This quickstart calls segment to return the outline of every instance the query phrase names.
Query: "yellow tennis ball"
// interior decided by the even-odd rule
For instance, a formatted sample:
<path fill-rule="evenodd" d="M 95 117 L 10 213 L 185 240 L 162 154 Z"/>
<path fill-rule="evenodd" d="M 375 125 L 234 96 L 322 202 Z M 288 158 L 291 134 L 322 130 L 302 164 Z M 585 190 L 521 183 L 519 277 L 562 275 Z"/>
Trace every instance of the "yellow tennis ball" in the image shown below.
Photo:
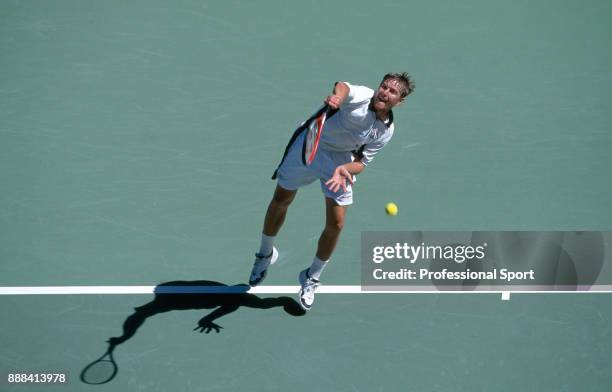
<path fill-rule="evenodd" d="M 386 204 L 385 210 L 387 214 L 393 216 L 397 215 L 398 211 L 398 208 L 396 204 L 391 202 Z"/>

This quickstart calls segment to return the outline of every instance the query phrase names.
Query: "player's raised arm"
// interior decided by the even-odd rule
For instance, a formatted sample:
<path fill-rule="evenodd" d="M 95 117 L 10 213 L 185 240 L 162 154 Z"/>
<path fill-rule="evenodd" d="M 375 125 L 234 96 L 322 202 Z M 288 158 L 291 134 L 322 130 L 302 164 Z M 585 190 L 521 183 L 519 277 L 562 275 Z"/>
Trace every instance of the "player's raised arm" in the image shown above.
<path fill-rule="evenodd" d="M 342 82 L 336 82 L 333 91 L 332 95 L 327 96 L 324 102 L 332 108 L 334 109 L 338 109 L 349 94 L 349 87 L 346 83 Z"/>

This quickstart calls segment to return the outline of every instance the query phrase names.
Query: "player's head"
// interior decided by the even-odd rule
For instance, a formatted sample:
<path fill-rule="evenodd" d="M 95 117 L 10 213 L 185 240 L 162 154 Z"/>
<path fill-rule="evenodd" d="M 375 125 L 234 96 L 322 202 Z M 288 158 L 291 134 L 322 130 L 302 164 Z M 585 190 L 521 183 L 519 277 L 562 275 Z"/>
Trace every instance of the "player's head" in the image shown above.
<path fill-rule="evenodd" d="M 415 87 L 414 81 L 411 78 L 407 73 L 403 72 L 404 73 L 389 73 L 384 76 L 381 85 L 387 81 L 392 81 L 396 83 L 400 89 L 400 94 L 402 99 L 409 95 L 414 91 Z"/>
<path fill-rule="evenodd" d="M 412 93 L 415 87 L 414 83 L 408 74 L 404 73 L 388 73 L 383 78 L 375 94 L 373 104 L 375 108 L 383 110 L 389 110 L 404 101 L 405 97 Z"/>

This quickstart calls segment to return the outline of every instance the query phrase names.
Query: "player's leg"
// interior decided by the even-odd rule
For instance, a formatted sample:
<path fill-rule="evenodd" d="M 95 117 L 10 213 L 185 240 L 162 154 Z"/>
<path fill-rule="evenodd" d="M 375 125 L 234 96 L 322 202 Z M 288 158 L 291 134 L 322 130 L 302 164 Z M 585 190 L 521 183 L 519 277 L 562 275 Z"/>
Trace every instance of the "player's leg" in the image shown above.
<path fill-rule="evenodd" d="M 309 310 L 312 306 L 316 289 L 318 286 L 321 273 L 329 261 L 337 243 L 344 225 L 346 210 L 346 206 L 338 204 L 333 198 L 325 197 L 326 211 L 326 223 L 319 239 L 316 255 L 310 267 L 300 273 L 299 280 L 301 287 L 299 295 L 300 303 L 305 310 Z"/>
<path fill-rule="evenodd" d="M 275 238 L 283 224 L 285 219 L 288 207 L 294 199 L 298 189 L 317 180 L 318 176 L 302 163 L 301 150 L 303 135 L 291 147 L 291 148 L 277 172 L 278 183 L 271 201 L 268 207 L 264 221 L 260 248 L 256 255 L 255 262 L 249 280 L 250 286 L 255 286 L 261 283 L 265 277 L 269 265 L 274 263 L 278 257 L 278 252 L 273 245 Z"/>
<path fill-rule="evenodd" d="M 274 246 L 274 240 L 284 222 L 287 212 L 289 206 L 295 197 L 297 190 L 289 190 L 277 185 L 273 197 L 269 204 L 264 221 L 259 252 L 255 254 L 255 260 L 249 280 L 250 286 L 256 286 L 260 284 L 266 276 L 268 267 L 276 261 L 278 257 L 278 252 Z"/>
<path fill-rule="evenodd" d="M 326 221 L 324 229 L 319 239 L 316 257 L 320 260 L 329 260 L 338 240 L 344 225 L 346 210 L 346 206 L 339 205 L 332 199 L 327 197 L 325 198 L 326 210 Z"/>
<path fill-rule="evenodd" d="M 272 199 L 269 204 L 264 221 L 263 232 L 264 235 L 273 237 L 277 235 L 284 222 L 288 208 L 292 201 L 293 201 L 298 190 L 288 190 L 283 188 L 279 185 L 277 185 Z"/>

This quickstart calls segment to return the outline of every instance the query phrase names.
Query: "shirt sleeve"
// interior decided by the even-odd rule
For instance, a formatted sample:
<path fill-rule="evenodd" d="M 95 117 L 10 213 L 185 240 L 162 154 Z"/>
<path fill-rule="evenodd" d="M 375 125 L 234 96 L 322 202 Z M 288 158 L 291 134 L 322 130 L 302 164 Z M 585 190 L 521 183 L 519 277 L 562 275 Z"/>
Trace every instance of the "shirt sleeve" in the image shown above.
<path fill-rule="evenodd" d="M 360 161 L 366 166 L 371 163 L 377 153 L 389 142 L 393 135 L 394 128 L 393 124 L 381 137 L 374 141 L 365 145 L 362 153 L 362 157 Z"/>
<path fill-rule="evenodd" d="M 347 97 L 343 103 L 343 107 L 346 104 L 359 104 L 364 103 L 368 101 L 372 98 L 374 94 L 374 90 L 364 86 L 353 85 L 347 82 L 341 82 L 345 84 L 349 87 L 349 93 Z"/>

